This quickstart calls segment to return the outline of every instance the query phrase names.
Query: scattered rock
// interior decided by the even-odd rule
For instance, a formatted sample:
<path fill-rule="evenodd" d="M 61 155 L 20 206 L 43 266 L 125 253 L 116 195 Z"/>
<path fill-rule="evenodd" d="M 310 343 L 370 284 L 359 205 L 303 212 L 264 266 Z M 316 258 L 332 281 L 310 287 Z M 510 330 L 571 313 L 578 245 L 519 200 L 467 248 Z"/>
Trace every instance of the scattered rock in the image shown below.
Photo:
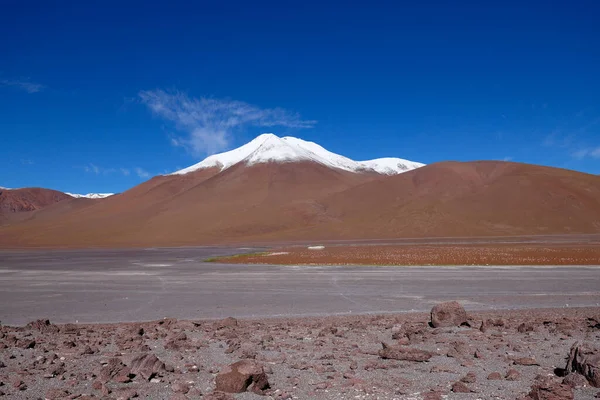
<path fill-rule="evenodd" d="M 472 371 L 471 371 L 467 373 L 460 381 L 464 383 L 475 383 L 477 379 L 476 377 L 476 373 Z"/>
<path fill-rule="evenodd" d="M 131 373 L 141 376 L 146 380 L 149 381 L 157 375 L 162 374 L 165 370 L 165 366 L 164 362 L 160 361 L 154 354 L 141 354 L 134 358 L 131 363 Z"/>
<path fill-rule="evenodd" d="M 72 394 L 68 391 L 63 389 L 57 388 L 47 389 L 45 396 L 45 400 L 60 400 L 65 399 Z"/>
<path fill-rule="evenodd" d="M 535 327 L 533 323 L 529 322 L 525 322 L 518 326 L 517 330 L 519 333 L 523 333 L 532 332 L 535 330 Z"/>
<path fill-rule="evenodd" d="M 471 393 L 471 389 L 464 383 L 459 381 L 453 384 L 451 390 L 455 393 Z"/>
<path fill-rule="evenodd" d="M 596 387 L 600 387 L 600 349 L 588 343 L 581 343 L 577 342 L 572 345 L 565 369 L 567 373 L 576 372 L 582 375 L 586 378 L 590 385 Z"/>
<path fill-rule="evenodd" d="M 378 352 L 379 356 L 384 359 L 391 359 L 404 361 L 408 361 L 421 362 L 428 361 L 433 355 L 432 353 L 425 351 L 417 349 L 397 346 L 389 346 L 385 343 L 382 343 L 383 349 Z"/>
<path fill-rule="evenodd" d="M 537 380 L 532 387 L 527 397 L 528 399 L 535 400 L 573 400 L 574 398 L 573 390 L 570 386 L 545 378 Z"/>
<path fill-rule="evenodd" d="M 434 328 L 443 327 L 459 326 L 467 323 L 467 314 L 462 305 L 455 301 L 436 304 L 431 311 L 431 324 Z"/>
<path fill-rule="evenodd" d="M 51 324 L 48 319 L 42 319 L 34 321 L 27 323 L 26 328 L 30 330 L 36 330 L 42 333 L 47 334 L 52 334 L 60 332 L 57 326 Z"/>
<path fill-rule="evenodd" d="M 181 393 L 185 394 L 189 392 L 190 391 L 190 387 L 188 384 L 180 382 L 179 382 L 172 384 L 172 390 L 177 393 Z"/>
<path fill-rule="evenodd" d="M 536 366 L 540 364 L 534 359 L 530 357 L 523 357 L 521 358 L 517 358 L 513 360 L 514 365 L 531 366 Z"/>
<path fill-rule="evenodd" d="M 505 376 L 505 379 L 511 381 L 515 381 L 519 379 L 520 379 L 520 374 L 518 370 L 512 368 L 508 370 Z"/>
<path fill-rule="evenodd" d="M 112 380 L 125 366 L 119 358 L 111 358 L 105 366 L 101 368 L 100 372 L 97 375 L 97 381 L 101 384 L 105 384 Z M 55 373 L 58 371 L 53 371 L 53 375 L 59 375 Z"/>
<path fill-rule="evenodd" d="M 566 376 L 563 379 L 562 383 L 568 385 L 573 388 L 586 386 L 589 384 L 587 379 L 582 375 L 578 373 L 571 373 Z"/>
<path fill-rule="evenodd" d="M 502 380 L 502 375 L 498 372 L 492 372 L 487 376 L 487 380 Z"/>
<path fill-rule="evenodd" d="M 248 390 L 258 394 L 263 394 L 265 390 L 269 388 L 269 382 L 262 366 L 254 360 L 241 360 L 227 367 L 218 374 L 216 378 L 216 390 L 228 393 L 241 393 Z"/>

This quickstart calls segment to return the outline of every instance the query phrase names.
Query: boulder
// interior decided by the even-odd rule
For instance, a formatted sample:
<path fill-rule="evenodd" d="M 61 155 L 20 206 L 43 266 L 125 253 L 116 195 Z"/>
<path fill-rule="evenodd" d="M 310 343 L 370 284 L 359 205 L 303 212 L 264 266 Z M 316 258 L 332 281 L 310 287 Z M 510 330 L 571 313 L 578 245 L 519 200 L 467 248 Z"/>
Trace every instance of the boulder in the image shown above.
<path fill-rule="evenodd" d="M 161 361 L 153 354 L 144 353 L 137 356 L 132 360 L 131 365 L 131 373 L 141 376 L 148 381 L 149 381 L 158 374 L 162 374 L 166 370 L 164 362 Z"/>
<path fill-rule="evenodd" d="M 36 330 L 40 332 L 45 334 L 48 333 L 58 333 L 60 329 L 55 325 L 51 324 L 49 320 L 47 319 L 41 319 L 39 320 L 33 321 L 27 324 L 26 328 L 32 330 Z"/>
<path fill-rule="evenodd" d="M 436 304 L 431 311 L 431 324 L 434 328 L 443 327 L 459 326 L 467 323 L 467 314 L 462 305 L 455 301 Z"/>
<path fill-rule="evenodd" d="M 582 343 L 576 342 L 571 348 L 566 367 L 565 366 L 566 373 L 578 373 L 582 375 L 586 378 L 590 385 L 596 387 L 600 387 L 600 349 L 588 343 Z"/>
<path fill-rule="evenodd" d="M 572 388 L 568 385 L 557 382 L 551 379 L 540 379 L 535 382 L 530 391 L 526 399 L 537 400 L 573 400 L 574 396 Z"/>
<path fill-rule="evenodd" d="M 270 387 L 267 377 L 262 366 L 254 360 L 245 359 L 230 365 L 222 370 L 216 377 L 216 391 L 231 393 L 241 393 L 248 390 L 258 394 L 264 394 L 264 391 Z"/>

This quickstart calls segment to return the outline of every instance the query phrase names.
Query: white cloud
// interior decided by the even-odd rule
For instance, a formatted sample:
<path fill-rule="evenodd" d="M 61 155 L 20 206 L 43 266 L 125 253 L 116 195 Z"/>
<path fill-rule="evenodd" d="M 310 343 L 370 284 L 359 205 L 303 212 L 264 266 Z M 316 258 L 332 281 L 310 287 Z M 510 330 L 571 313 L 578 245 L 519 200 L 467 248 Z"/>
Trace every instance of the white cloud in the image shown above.
<path fill-rule="evenodd" d="M 249 126 L 266 127 L 279 126 L 293 128 L 312 128 L 318 121 L 301 119 L 299 114 L 279 108 L 265 109 L 240 101 L 209 98 L 191 98 L 186 94 L 178 91 L 170 92 L 159 90 L 140 91 L 138 95 L 140 100 L 144 104 L 157 116 L 174 123 L 176 128 L 185 134 L 181 137 L 170 137 L 171 145 L 184 147 L 197 155 L 210 154 L 227 149 L 235 132 Z"/>
<path fill-rule="evenodd" d="M 513 159 L 513 157 L 509 156 L 507 156 L 503 158 L 503 161 L 507 161 L 506 162 L 514 160 Z"/>
<path fill-rule="evenodd" d="M 83 167 L 85 172 L 91 172 L 97 174 L 97 175 L 100 174 L 100 169 L 99 167 L 95 165 L 90 163 L 90 164 Z"/>
<path fill-rule="evenodd" d="M 572 156 L 577 159 L 583 159 L 589 157 L 596 158 L 600 158 L 600 146 L 598 147 L 592 147 L 582 148 L 572 153 Z"/>
<path fill-rule="evenodd" d="M 134 170 L 139 177 L 142 178 L 148 178 L 152 175 L 150 173 L 143 169 L 139 167 L 134 168 Z"/>
<path fill-rule="evenodd" d="M 92 163 L 90 163 L 82 167 L 77 168 L 83 168 L 84 172 L 92 173 L 98 175 L 102 174 L 105 175 L 116 173 L 120 173 L 124 176 L 128 176 L 132 173 L 130 168 L 116 168 L 112 167 L 108 168 L 98 166 Z M 139 175 L 136 167 L 136 173 Z M 144 171 L 140 168 L 139 169 L 140 171 Z"/>
<path fill-rule="evenodd" d="M 12 86 L 25 91 L 30 94 L 39 92 L 47 86 L 41 84 L 32 82 L 27 78 L 23 79 L 0 79 L 0 86 Z"/>

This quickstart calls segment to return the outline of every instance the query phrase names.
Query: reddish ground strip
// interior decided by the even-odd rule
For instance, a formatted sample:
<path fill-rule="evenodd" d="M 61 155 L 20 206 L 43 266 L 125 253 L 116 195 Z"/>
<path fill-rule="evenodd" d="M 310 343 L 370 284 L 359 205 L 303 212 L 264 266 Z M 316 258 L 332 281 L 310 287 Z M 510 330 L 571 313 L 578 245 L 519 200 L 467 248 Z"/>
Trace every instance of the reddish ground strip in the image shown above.
<path fill-rule="evenodd" d="M 591 244 L 581 245 L 548 245 L 495 244 L 491 245 L 450 245 L 388 246 L 343 246 L 327 247 L 322 250 L 310 250 L 304 247 L 300 248 L 296 247 L 279 249 L 267 253 L 220 258 L 219 262 L 234 263 L 265 264 L 307 264 L 344 265 L 348 264 L 369 265 L 596 265 L 600 264 L 600 245 Z"/>

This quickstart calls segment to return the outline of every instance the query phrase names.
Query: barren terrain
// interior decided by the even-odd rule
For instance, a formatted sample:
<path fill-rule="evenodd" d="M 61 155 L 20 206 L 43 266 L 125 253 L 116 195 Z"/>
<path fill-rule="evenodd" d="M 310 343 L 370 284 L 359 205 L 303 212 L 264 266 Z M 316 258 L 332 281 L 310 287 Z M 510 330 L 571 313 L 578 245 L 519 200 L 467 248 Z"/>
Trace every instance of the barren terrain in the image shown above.
<path fill-rule="evenodd" d="M 508 162 L 482 161 L 465 163 L 447 162 L 433 164 L 397 175 L 387 176 L 371 173 L 353 173 L 310 162 L 268 163 L 253 165 L 237 164 L 223 171 L 214 168 L 200 170 L 184 175 L 169 175 L 156 177 L 123 193 L 95 202 L 69 207 L 49 207 L 33 214 L 31 218 L 0 228 L 0 248 L 32 247 L 73 248 L 106 247 L 189 246 L 210 244 L 318 240 L 394 239 L 398 238 L 475 237 L 566 234 L 597 234 L 600 230 L 600 177 L 568 170 Z"/>
<path fill-rule="evenodd" d="M 19 328 L 4 326 L 0 327 L 0 393 L 12 399 L 93 399 L 117 399 L 144 398 L 182 400 L 187 399 L 257 399 L 262 398 L 289 399 L 517 399 L 531 392 L 545 395 L 527 399 L 593 399 L 600 392 L 580 375 L 572 374 L 562 384 L 566 359 L 573 344 L 582 341 L 598 345 L 600 341 L 600 308 L 470 312 L 467 326 L 431 328 L 428 314 L 352 316 L 319 318 L 194 321 L 168 319 L 152 322 L 99 325 L 54 325 L 43 320 Z M 215 392 L 217 376 L 229 364 L 246 358 L 267 374 L 268 388 L 249 387 L 261 395 L 247 392 L 233 395 Z M 384 352 L 382 343 L 389 347 Z"/>
<path fill-rule="evenodd" d="M 472 245 L 458 244 L 416 245 L 344 245 L 328 246 L 323 249 L 312 250 L 306 247 L 285 247 L 263 252 L 219 258 L 215 260 L 226 263 L 263 264 L 304 265 L 491 265 L 600 265 L 600 244 L 556 244 L 489 243 Z"/>

